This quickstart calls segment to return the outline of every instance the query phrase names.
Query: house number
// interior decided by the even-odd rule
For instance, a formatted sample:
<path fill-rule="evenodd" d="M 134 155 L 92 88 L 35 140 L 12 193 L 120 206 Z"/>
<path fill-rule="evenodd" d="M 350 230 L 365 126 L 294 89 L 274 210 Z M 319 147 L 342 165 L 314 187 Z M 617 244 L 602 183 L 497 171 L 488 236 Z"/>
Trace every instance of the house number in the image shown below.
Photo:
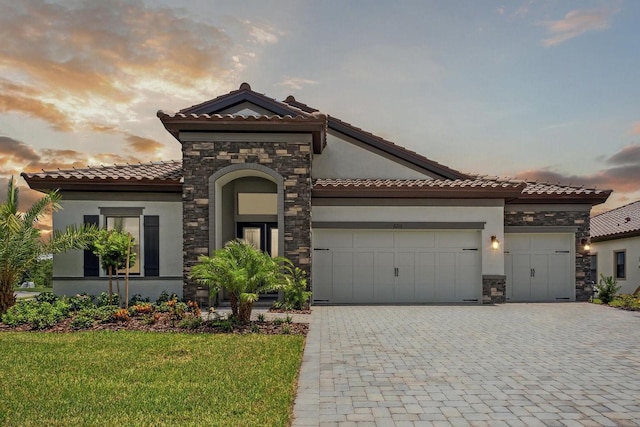
<path fill-rule="evenodd" d="M 403 228 L 403 224 L 399 223 L 394 223 L 392 227 L 394 228 L 392 229 L 401 229 Z"/>

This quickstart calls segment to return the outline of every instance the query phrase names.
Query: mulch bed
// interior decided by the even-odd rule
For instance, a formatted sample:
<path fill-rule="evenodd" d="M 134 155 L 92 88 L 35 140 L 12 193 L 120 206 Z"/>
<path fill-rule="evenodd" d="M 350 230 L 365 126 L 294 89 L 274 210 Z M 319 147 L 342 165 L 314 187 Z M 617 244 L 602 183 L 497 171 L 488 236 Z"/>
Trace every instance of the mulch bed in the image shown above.
<path fill-rule="evenodd" d="M 296 335 L 306 335 L 310 326 L 306 323 L 292 323 L 268 321 L 261 322 L 253 321 L 246 324 L 234 324 L 230 329 L 217 325 L 211 321 L 204 321 L 200 327 L 190 329 L 174 326 L 168 318 L 161 318 L 155 323 L 150 325 L 137 318 L 133 318 L 127 321 L 108 323 L 99 323 L 85 329 L 75 329 L 71 326 L 72 318 L 64 320 L 50 328 L 35 330 L 28 325 L 23 325 L 12 327 L 0 323 L 0 332 L 7 331 L 35 331 L 57 333 L 67 333 L 87 331 L 119 331 L 123 330 L 130 331 L 188 333 L 211 333 L 216 334 L 220 333 L 243 334 L 255 333 L 277 335 L 287 334 Z"/>
<path fill-rule="evenodd" d="M 299 314 L 311 314 L 311 310 L 310 309 L 302 310 L 294 310 L 296 309 L 288 310 L 287 310 L 283 308 L 278 309 L 272 307 L 268 309 L 268 312 L 275 313 Z"/>

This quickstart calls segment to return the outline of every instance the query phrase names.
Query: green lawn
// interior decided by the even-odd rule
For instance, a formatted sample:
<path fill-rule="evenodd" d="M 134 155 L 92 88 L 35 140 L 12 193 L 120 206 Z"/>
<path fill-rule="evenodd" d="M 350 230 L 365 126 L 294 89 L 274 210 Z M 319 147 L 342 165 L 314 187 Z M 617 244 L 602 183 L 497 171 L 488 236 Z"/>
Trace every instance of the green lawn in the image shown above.
<path fill-rule="evenodd" d="M 302 354 L 304 337 L 294 335 L 225 335 L 121 332 L 86 332 L 69 334 L 4 332 L 0 336 L 0 426 L 114 426 L 288 426 L 295 392 L 295 384 Z"/>

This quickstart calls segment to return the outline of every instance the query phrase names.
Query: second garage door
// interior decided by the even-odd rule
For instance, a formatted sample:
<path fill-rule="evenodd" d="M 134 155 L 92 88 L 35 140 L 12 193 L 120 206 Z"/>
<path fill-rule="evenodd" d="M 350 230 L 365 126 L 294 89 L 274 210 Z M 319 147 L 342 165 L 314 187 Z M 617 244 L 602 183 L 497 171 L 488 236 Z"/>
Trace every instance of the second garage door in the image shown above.
<path fill-rule="evenodd" d="M 481 265 L 479 245 L 480 231 L 442 231 L 406 230 L 400 231 L 370 230 L 314 229 L 313 277 L 314 303 L 417 303 L 440 302 L 465 302 L 476 303 L 481 300 Z"/>
<path fill-rule="evenodd" d="M 572 249 L 574 238 L 572 233 L 533 233 L 529 234 L 505 234 L 505 272 L 507 279 L 507 296 L 510 301 L 560 301 L 575 300 L 575 286 Z"/>

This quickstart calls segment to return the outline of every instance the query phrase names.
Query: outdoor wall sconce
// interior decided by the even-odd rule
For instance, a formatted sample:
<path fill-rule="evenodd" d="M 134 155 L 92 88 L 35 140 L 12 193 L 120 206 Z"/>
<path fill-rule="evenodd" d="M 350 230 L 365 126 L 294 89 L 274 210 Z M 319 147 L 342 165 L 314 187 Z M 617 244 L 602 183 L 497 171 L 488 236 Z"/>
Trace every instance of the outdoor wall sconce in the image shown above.
<path fill-rule="evenodd" d="M 495 235 L 492 235 L 491 238 L 491 246 L 493 250 L 497 250 L 499 249 L 499 245 L 500 243 L 498 239 Z"/>
<path fill-rule="evenodd" d="M 590 249 L 590 244 L 588 240 L 589 239 L 583 238 L 581 240 L 581 246 L 582 246 L 584 251 L 589 251 Z"/>

